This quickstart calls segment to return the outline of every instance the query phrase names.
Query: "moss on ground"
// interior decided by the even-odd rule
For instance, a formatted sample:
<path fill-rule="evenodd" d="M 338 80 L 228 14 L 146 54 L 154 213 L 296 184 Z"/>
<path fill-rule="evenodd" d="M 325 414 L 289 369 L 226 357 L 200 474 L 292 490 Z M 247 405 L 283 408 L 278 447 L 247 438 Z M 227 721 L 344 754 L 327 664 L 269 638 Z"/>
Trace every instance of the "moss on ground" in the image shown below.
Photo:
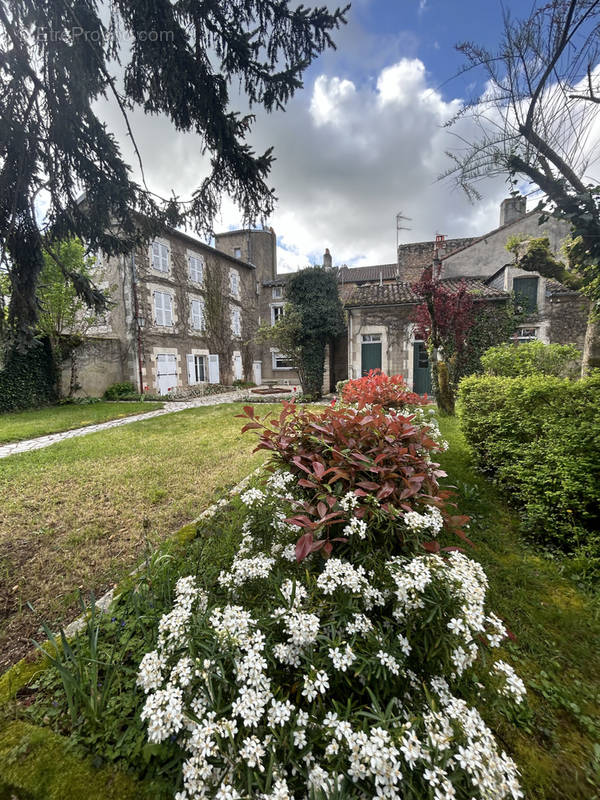
<path fill-rule="evenodd" d="M 18 720 L 7 724 L 0 732 L 0 797 L 10 798 L 16 796 L 21 800 L 110 800 L 139 800 L 152 798 L 152 788 L 143 786 L 126 775 L 106 768 L 95 769 L 90 759 L 81 760 L 69 752 L 67 740 L 50 731 Z"/>

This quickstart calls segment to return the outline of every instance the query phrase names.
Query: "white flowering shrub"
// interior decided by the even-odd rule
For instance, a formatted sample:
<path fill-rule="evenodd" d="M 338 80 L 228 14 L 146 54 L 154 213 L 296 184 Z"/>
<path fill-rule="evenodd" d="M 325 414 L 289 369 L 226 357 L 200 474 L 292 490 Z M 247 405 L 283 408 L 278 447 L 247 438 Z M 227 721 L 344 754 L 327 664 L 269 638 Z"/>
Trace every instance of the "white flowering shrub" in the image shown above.
<path fill-rule="evenodd" d="M 173 789 L 176 800 L 253 798 L 265 800 L 353 798 L 522 798 L 516 765 L 499 747 L 475 705 L 478 690 L 484 701 L 521 703 L 526 689 L 509 664 L 491 656 L 507 634 L 502 622 L 485 608 L 487 579 L 481 567 L 461 552 L 424 552 L 410 532 L 421 531 L 429 538 L 439 533 L 443 520 L 439 507 L 422 502 L 392 515 L 401 535 L 388 537 L 388 545 L 374 529 L 380 517 L 359 512 L 374 501 L 367 492 L 347 491 L 342 482 L 328 508 L 343 535 L 334 552 L 316 548 L 297 560 L 298 506 L 309 502 L 310 486 L 299 486 L 297 474 L 279 469 L 238 497 L 246 512 L 237 553 L 223 569 L 214 585 L 204 585 L 202 574 L 179 579 L 173 608 L 160 622 L 156 647 L 141 662 L 138 681 L 146 697 L 142 714 L 151 744 L 175 738 L 183 751 L 180 785 Z"/>

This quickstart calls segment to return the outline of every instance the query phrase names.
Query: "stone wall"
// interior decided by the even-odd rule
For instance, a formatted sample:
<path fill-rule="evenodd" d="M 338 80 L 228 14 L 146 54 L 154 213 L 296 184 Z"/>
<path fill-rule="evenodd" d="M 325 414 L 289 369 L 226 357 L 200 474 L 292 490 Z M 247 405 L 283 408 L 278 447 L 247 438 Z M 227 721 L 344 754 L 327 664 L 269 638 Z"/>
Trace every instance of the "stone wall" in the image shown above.
<path fill-rule="evenodd" d="M 549 338 L 551 342 L 562 344 L 574 344 L 582 353 L 589 310 L 589 300 L 581 295 L 573 293 L 561 295 L 555 294 L 547 301 L 549 325 Z"/>
<path fill-rule="evenodd" d="M 552 251 L 558 255 L 563 240 L 569 235 L 570 227 L 566 222 L 551 218 L 542 225 L 538 224 L 540 213 L 532 212 L 524 217 L 491 232 L 464 249 L 449 256 L 444 259 L 442 277 L 479 276 L 491 276 L 499 269 L 514 259 L 505 247 L 507 241 L 512 235 L 524 234 L 533 238 L 548 236 Z"/>
<path fill-rule="evenodd" d="M 126 354 L 123 350 L 122 342 L 118 339 L 98 338 L 86 338 L 82 344 L 76 348 L 74 354 L 76 358 L 78 382 L 81 388 L 76 394 L 80 396 L 100 397 L 109 385 L 131 379 L 126 370 Z M 71 362 L 68 358 L 62 365 L 61 374 L 61 396 L 68 396 L 71 376 Z"/>

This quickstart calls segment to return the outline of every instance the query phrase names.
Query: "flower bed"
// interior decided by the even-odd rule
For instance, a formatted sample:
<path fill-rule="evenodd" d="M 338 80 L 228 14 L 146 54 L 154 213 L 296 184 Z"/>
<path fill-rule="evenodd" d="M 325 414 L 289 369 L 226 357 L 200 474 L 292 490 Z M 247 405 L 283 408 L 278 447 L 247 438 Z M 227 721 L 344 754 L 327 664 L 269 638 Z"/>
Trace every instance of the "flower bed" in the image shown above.
<path fill-rule="evenodd" d="M 152 786 L 153 797 L 284 800 L 288 798 L 492 798 L 520 797 L 517 767 L 498 745 L 478 709 L 511 709 L 523 701 L 524 686 L 507 662 L 491 656 L 507 634 L 505 624 L 486 608 L 487 579 L 480 566 L 455 545 L 465 543 L 468 519 L 458 514 L 437 481 L 444 476 L 434 458 L 445 445 L 429 412 L 388 412 L 375 404 L 361 409 L 324 407 L 319 413 L 288 403 L 278 417 L 258 418 L 252 408 L 245 409 L 245 428 L 259 431 L 259 445 L 272 454 L 259 479 L 210 520 L 207 532 L 178 553 L 160 557 L 148 566 L 144 580 L 117 602 L 108 628 L 119 649 L 94 650 L 95 671 L 90 697 L 97 698 L 109 674 L 113 684 L 104 709 L 88 714 L 88 700 L 68 714 L 54 709 L 61 677 L 47 672 L 39 681 L 48 698 L 30 713 L 58 720 L 87 751 L 126 767 Z M 96 646 L 92 628 L 81 652 Z M 145 700 L 131 692 L 136 680 Z M 114 663 L 124 663 L 123 672 L 110 670 Z"/>
<path fill-rule="evenodd" d="M 260 446 L 272 452 L 269 470 L 257 485 L 241 494 L 242 538 L 238 549 L 212 585 L 193 573 L 178 580 L 173 608 L 160 620 L 157 646 L 142 659 L 137 681 L 147 695 L 141 718 L 147 721 L 149 741 L 155 745 L 175 738 L 185 753 L 176 800 L 199 798 L 387 798 L 521 797 L 516 766 L 497 744 L 472 701 L 490 703 L 521 703 L 525 689 L 510 665 L 489 655 L 508 633 L 503 623 L 485 608 L 487 580 L 480 566 L 453 546 L 443 547 L 444 527 L 464 536 L 465 518 L 453 514 L 436 481 L 441 474 L 432 457 L 439 448 L 432 424 L 377 407 L 366 410 L 329 408 L 318 414 L 287 405 L 278 419 L 258 420 L 253 409 L 245 408 L 246 428 L 261 430 Z"/>

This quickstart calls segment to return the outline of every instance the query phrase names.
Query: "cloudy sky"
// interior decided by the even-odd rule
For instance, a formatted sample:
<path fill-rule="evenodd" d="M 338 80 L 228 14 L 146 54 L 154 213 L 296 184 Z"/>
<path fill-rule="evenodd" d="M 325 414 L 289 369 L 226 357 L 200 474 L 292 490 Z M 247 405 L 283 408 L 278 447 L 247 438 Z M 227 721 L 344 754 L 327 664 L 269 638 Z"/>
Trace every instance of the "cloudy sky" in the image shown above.
<path fill-rule="evenodd" d="M 251 141 L 258 153 L 273 145 L 276 158 L 270 182 L 275 188 L 279 203 L 269 223 L 277 231 L 279 270 L 284 272 L 321 261 L 325 246 L 330 249 L 335 264 L 360 265 L 395 261 L 396 215 L 401 212 L 410 219 L 399 234 L 401 242 L 430 240 L 439 232 L 451 237 L 481 234 L 498 225 L 499 205 L 509 189 L 502 178 L 482 184 L 483 199 L 474 206 L 450 183 L 435 180 L 451 164 L 444 152 L 453 146 L 453 135 L 442 126 L 465 98 L 476 96 L 481 89 L 470 73 L 456 78 L 462 62 L 453 45 L 466 39 L 494 47 L 500 34 L 502 10 L 499 0 L 354 0 L 346 26 L 335 35 L 337 50 L 326 53 L 305 73 L 304 90 L 298 91 L 284 113 L 258 114 Z M 148 184 L 160 194 L 175 192 L 185 198 L 198 186 L 206 170 L 197 137 L 177 134 L 166 120 L 132 115 L 134 133 L 143 157 Z M 217 230 L 240 227 L 240 212 L 225 198 Z M 133 163 L 117 111 L 107 108 L 104 115 Z M 504 0 L 504 7 L 523 13 L 523 1 Z"/>

